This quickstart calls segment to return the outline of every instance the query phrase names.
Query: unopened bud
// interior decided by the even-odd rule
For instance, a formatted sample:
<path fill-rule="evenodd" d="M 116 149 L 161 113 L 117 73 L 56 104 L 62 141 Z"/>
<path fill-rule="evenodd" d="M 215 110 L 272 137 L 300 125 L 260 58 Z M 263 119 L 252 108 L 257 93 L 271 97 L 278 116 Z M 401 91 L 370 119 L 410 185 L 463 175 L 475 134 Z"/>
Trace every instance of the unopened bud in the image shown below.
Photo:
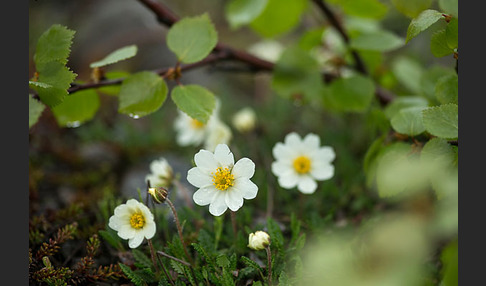
<path fill-rule="evenodd" d="M 153 200 L 158 204 L 160 204 L 164 203 L 167 197 L 168 193 L 166 189 L 161 187 L 153 187 L 148 189 L 148 193 L 152 196 Z"/>
<path fill-rule="evenodd" d="M 270 243 L 270 235 L 263 231 L 257 231 L 254 233 L 250 233 L 249 238 L 249 242 L 248 247 L 255 250 L 261 250 L 266 248 Z"/>
<path fill-rule="evenodd" d="M 239 132 L 243 133 L 252 131 L 255 128 L 256 124 L 256 115 L 253 109 L 246 107 L 237 112 L 234 116 L 232 121 L 233 125 Z"/>

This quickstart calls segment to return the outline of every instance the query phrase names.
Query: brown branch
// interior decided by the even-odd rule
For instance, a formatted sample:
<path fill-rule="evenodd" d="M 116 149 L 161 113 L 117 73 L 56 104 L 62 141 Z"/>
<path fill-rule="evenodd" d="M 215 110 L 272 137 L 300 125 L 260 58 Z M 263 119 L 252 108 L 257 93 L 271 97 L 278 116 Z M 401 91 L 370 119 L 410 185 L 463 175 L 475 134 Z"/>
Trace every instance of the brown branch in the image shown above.
<path fill-rule="evenodd" d="M 323 0 L 312 0 L 321 10 L 327 18 L 332 26 L 337 30 L 345 42 L 345 43 L 349 45 L 350 39 L 347 33 L 336 16 Z M 356 64 L 356 69 L 364 75 L 368 75 L 368 72 L 363 60 L 360 56 L 355 50 L 351 49 L 351 52 Z"/>

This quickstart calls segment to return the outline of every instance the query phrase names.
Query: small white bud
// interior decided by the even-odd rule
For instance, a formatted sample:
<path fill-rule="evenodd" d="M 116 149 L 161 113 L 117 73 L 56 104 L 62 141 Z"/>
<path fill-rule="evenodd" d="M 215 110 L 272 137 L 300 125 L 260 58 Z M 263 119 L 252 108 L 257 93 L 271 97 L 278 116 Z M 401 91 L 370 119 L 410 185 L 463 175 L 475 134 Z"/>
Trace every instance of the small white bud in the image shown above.
<path fill-rule="evenodd" d="M 243 133 L 252 131 L 255 127 L 256 123 L 256 115 L 253 109 L 246 107 L 237 112 L 233 117 L 232 121 L 233 125 L 239 132 Z"/>
<path fill-rule="evenodd" d="M 257 231 L 254 233 L 250 233 L 249 238 L 249 242 L 248 247 L 255 250 L 261 250 L 266 248 L 270 243 L 270 235 L 263 231 Z"/>

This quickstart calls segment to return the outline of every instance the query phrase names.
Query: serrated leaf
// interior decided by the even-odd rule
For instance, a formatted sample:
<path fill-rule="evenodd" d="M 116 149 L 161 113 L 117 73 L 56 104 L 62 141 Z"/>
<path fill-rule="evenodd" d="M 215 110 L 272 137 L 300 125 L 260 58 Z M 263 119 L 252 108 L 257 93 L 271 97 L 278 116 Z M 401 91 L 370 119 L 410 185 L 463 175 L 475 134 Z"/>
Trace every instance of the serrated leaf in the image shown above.
<path fill-rule="evenodd" d="M 459 33 L 458 26 L 458 19 L 456 18 L 451 18 L 450 22 L 447 24 L 446 31 L 446 40 L 447 44 L 450 49 L 456 49 L 458 46 L 458 31 Z"/>
<path fill-rule="evenodd" d="M 216 259 L 216 264 L 220 267 L 224 268 L 228 268 L 230 266 L 230 262 L 226 255 L 224 254 L 220 254 Z"/>
<path fill-rule="evenodd" d="M 133 271 L 126 265 L 122 263 L 118 263 L 123 272 L 130 280 L 132 282 L 137 286 L 142 286 L 146 285 L 145 281 L 138 275 Z"/>
<path fill-rule="evenodd" d="M 193 84 L 194 85 L 187 85 L 183 86 L 179 85 L 172 89 L 171 93 L 171 97 L 174 102 L 178 108 L 189 116 L 205 124 L 208 120 L 212 113 L 215 107 L 216 102 L 215 97 L 213 93 L 202 86 Z"/>
<path fill-rule="evenodd" d="M 100 102 L 98 94 L 93 90 L 89 89 L 80 91 L 66 97 L 63 102 L 56 106 L 51 109 L 58 123 L 62 127 L 77 127 L 83 123 L 87 121 L 92 119 L 95 115 L 100 106 Z"/>
<path fill-rule="evenodd" d="M 438 3 L 441 10 L 442 11 L 455 17 L 458 17 L 458 0 L 439 0 Z"/>
<path fill-rule="evenodd" d="M 271 240 L 271 244 L 269 245 L 273 246 L 272 248 L 280 249 L 283 247 L 284 241 L 283 235 L 281 230 L 277 222 L 273 219 L 269 217 L 267 220 L 268 235 L 269 233 Z"/>
<path fill-rule="evenodd" d="M 408 43 L 411 39 L 415 37 L 423 31 L 430 27 L 432 24 L 436 23 L 439 19 L 443 18 L 442 13 L 435 10 L 429 9 L 420 13 L 416 18 L 412 19 L 408 28 L 407 31 L 406 43 Z"/>
<path fill-rule="evenodd" d="M 262 13 L 250 23 L 250 27 L 257 33 L 263 37 L 270 38 L 280 36 L 288 32 L 296 26 L 299 22 L 302 14 L 306 8 L 308 1 L 302 0 L 268 0 L 268 2 Z"/>
<path fill-rule="evenodd" d="M 42 88 L 51 88 L 52 86 L 52 85 L 40 82 L 34 81 L 29 81 L 29 86 L 32 88 L 37 88 L 35 87 Z"/>
<path fill-rule="evenodd" d="M 397 58 L 392 62 L 392 69 L 393 73 L 397 80 L 411 91 L 418 94 L 420 90 L 420 79 L 423 73 L 423 68 L 421 64 L 417 61 L 407 57 L 401 56 Z"/>
<path fill-rule="evenodd" d="M 368 32 L 362 33 L 356 37 L 350 40 L 350 47 L 354 49 L 361 50 L 365 50 L 381 52 L 388 52 L 399 48 L 404 45 L 404 40 L 400 37 L 391 32 L 384 30 L 377 30 L 379 31 Z"/>
<path fill-rule="evenodd" d="M 441 138 L 450 139 L 454 139 L 458 137 L 458 105 L 454 104 L 445 104 L 438 106 L 434 107 L 430 107 L 424 110 L 423 111 L 423 122 L 426 129 L 429 133 L 433 135 Z"/>
<path fill-rule="evenodd" d="M 207 13 L 201 15 L 196 17 L 187 17 L 180 20 L 173 25 L 169 30 L 167 34 L 167 44 L 169 49 L 176 54 L 179 61 L 183 63 L 193 63 L 204 59 L 213 49 L 216 45 L 218 40 L 217 32 Z"/>
<path fill-rule="evenodd" d="M 148 268 L 152 268 L 153 264 L 150 258 L 141 251 L 137 249 L 131 249 L 133 256 L 137 262 L 141 264 L 145 267 Z"/>
<path fill-rule="evenodd" d="M 423 126 L 422 117 L 422 111 L 426 107 L 411 107 L 402 109 L 396 114 L 391 118 L 391 125 L 395 131 L 399 133 L 404 134 L 411 136 L 415 136 L 420 134 L 425 131 L 425 127 Z"/>
<path fill-rule="evenodd" d="M 441 164 L 445 166 L 449 165 L 452 166 L 454 162 L 455 158 L 455 154 L 453 150 L 451 145 L 444 139 L 440 138 L 433 138 L 427 142 L 424 146 L 421 151 L 420 158 L 422 161 L 431 162 L 440 161 L 440 165 Z"/>
<path fill-rule="evenodd" d="M 131 46 L 126 46 L 118 49 L 107 55 L 106 57 L 99 61 L 94 62 L 90 64 L 90 68 L 101 67 L 109 65 L 133 57 L 137 54 L 138 49 L 136 45 L 129 45 Z"/>
<path fill-rule="evenodd" d="M 136 118 L 148 115 L 158 110 L 164 102 L 167 96 L 168 89 L 166 83 L 161 77 L 154 73 L 146 71 L 142 71 L 131 75 L 124 80 L 121 87 L 119 95 L 119 105 L 118 110 L 119 112 L 130 116 Z"/>
<path fill-rule="evenodd" d="M 457 74 L 447 75 L 439 78 L 435 87 L 435 93 L 438 100 L 441 104 L 453 103 L 458 104 L 458 78 Z"/>
<path fill-rule="evenodd" d="M 184 275 L 184 266 L 180 263 L 176 261 L 172 260 L 170 260 L 170 263 L 172 267 L 178 274 L 183 275 Z"/>
<path fill-rule="evenodd" d="M 255 270 L 255 271 L 263 273 L 264 272 L 262 268 L 256 262 L 245 256 L 241 256 L 240 260 L 247 266 Z"/>
<path fill-rule="evenodd" d="M 46 84 L 52 86 L 48 88 L 41 88 L 34 86 L 33 88 L 37 91 L 39 96 L 43 103 L 44 103 L 50 107 L 53 107 L 59 104 L 63 101 L 65 96 L 68 94 L 67 90 L 78 74 L 72 72 L 68 67 L 61 63 L 56 61 L 49 62 L 37 65 L 38 81 Z"/>
<path fill-rule="evenodd" d="M 53 25 L 39 37 L 36 47 L 36 51 L 34 57 L 34 61 L 37 66 L 41 64 L 53 61 L 57 61 L 65 65 L 67 62 L 68 57 L 70 53 L 70 49 L 75 32 L 76 31 L 71 30 L 64 26 L 57 24 Z"/>
<path fill-rule="evenodd" d="M 43 104 L 39 101 L 33 98 L 29 94 L 29 129 L 36 123 L 41 115 L 45 108 L 45 105 Z"/>
<path fill-rule="evenodd" d="M 282 271 L 279 276 L 278 285 L 281 286 L 292 286 L 292 282 L 291 284 L 290 279 L 288 276 L 285 271 Z"/>
<path fill-rule="evenodd" d="M 447 41 L 446 31 L 447 30 L 443 29 L 436 32 L 432 35 L 430 45 L 431 53 L 436 57 L 443 57 L 451 54 L 455 51 L 449 47 Z"/>
<path fill-rule="evenodd" d="M 322 95 L 322 92 L 324 85 L 318 62 L 306 51 L 293 45 L 285 50 L 275 65 L 273 73 L 271 85 L 273 90 L 279 95 L 289 99 L 300 94 L 302 96 L 307 100 L 319 99 Z"/>
<path fill-rule="evenodd" d="M 455 71 L 452 69 L 448 69 L 438 65 L 430 68 L 424 72 L 420 80 L 421 94 L 428 98 L 428 99 L 432 101 L 436 100 L 436 96 L 435 91 L 436 85 L 439 79 L 447 75 L 455 74 Z"/>
<path fill-rule="evenodd" d="M 247 25 L 253 20 L 261 13 L 262 13 L 268 2 L 268 0 L 230 0 L 225 6 L 225 15 L 232 29 L 237 29 L 243 25 Z"/>
<path fill-rule="evenodd" d="M 412 18 L 416 17 L 423 11 L 428 8 L 429 8 L 433 1 L 434 0 L 393 0 L 391 1 L 397 10 L 406 16 L 410 18 Z"/>
<path fill-rule="evenodd" d="M 330 93 L 325 95 L 325 102 L 333 108 L 340 111 L 351 112 L 363 112 L 368 108 L 374 96 L 375 86 L 373 82 L 370 78 L 360 75 L 354 75 L 346 78 L 340 78 L 334 81 L 330 85 Z"/>
<path fill-rule="evenodd" d="M 414 107 L 426 107 L 428 106 L 428 102 L 425 98 L 417 96 L 401 96 L 393 100 L 390 104 L 386 106 L 384 112 L 387 118 L 390 119 L 394 117 L 399 111 L 405 108 Z"/>

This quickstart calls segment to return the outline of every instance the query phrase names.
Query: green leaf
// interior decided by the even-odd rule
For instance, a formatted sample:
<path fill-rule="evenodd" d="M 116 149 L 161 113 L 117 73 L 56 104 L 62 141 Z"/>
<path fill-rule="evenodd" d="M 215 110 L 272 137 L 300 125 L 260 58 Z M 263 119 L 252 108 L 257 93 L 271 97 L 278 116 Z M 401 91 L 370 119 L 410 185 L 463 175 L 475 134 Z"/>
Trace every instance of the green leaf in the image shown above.
<path fill-rule="evenodd" d="M 441 104 L 453 103 L 458 104 L 458 78 L 457 74 L 447 75 L 439 78 L 435 87 L 435 93 L 438 100 Z"/>
<path fill-rule="evenodd" d="M 310 51 L 312 49 L 317 46 L 322 45 L 323 38 L 324 28 L 318 28 L 314 29 L 310 29 L 303 34 L 299 40 L 298 45 L 302 50 Z"/>
<path fill-rule="evenodd" d="M 263 273 L 264 272 L 262 268 L 256 262 L 245 256 L 241 256 L 240 260 L 247 266 L 255 270 L 255 271 Z"/>
<path fill-rule="evenodd" d="M 279 95 L 289 99 L 299 95 L 303 95 L 308 100 L 316 99 L 321 97 L 322 92 L 324 85 L 318 62 L 306 51 L 296 46 L 292 46 L 285 50 L 275 65 L 273 73 L 271 85 L 273 90 Z"/>
<path fill-rule="evenodd" d="M 116 50 L 111 53 L 101 60 L 99 61 L 94 62 L 90 64 L 90 68 L 100 67 L 112 64 L 133 57 L 137 54 L 137 50 L 138 50 L 136 45 L 129 45 L 131 46 L 126 46 Z"/>
<path fill-rule="evenodd" d="M 268 2 L 268 0 L 230 0 L 225 7 L 225 15 L 230 24 L 231 29 L 236 29 L 243 25 L 246 25 L 253 21 L 256 17 L 262 13 Z"/>
<path fill-rule="evenodd" d="M 330 107 L 339 111 L 350 112 L 363 112 L 368 108 L 374 96 L 375 86 L 373 82 L 370 78 L 357 74 L 346 78 L 340 78 L 334 81 L 330 85 L 330 93 L 326 94 L 324 103 L 330 105 Z"/>
<path fill-rule="evenodd" d="M 75 32 L 76 31 L 71 30 L 64 26 L 57 24 L 53 25 L 39 37 L 36 48 L 36 51 L 34 57 L 34 61 L 37 66 L 41 64 L 53 61 L 57 61 L 65 65 L 67 62 L 68 57 L 70 53 L 70 49 Z"/>
<path fill-rule="evenodd" d="M 438 3 L 441 10 L 442 11 L 453 16 L 457 18 L 458 16 L 458 0 L 439 0 Z"/>
<path fill-rule="evenodd" d="M 112 85 L 100 87 L 97 90 L 105 94 L 109 95 L 118 96 L 119 92 L 120 92 L 121 84 L 117 85 Z M 109 80 L 124 78 L 130 76 L 130 73 L 125 71 L 110 71 L 105 73 L 105 77 L 108 81 Z"/>
<path fill-rule="evenodd" d="M 34 88 L 38 88 L 36 87 L 43 88 L 51 88 L 52 86 L 52 85 L 36 81 L 29 81 L 29 87 Z"/>
<path fill-rule="evenodd" d="M 123 251 L 124 249 L 122 242 L 122 241 L 118 235 L 112 230 L 111 229 L 109 230 L 99 230 L 98 232 L 103 239 L 111 245 L 111 246 L 120 251 Z"/>
<path fill-rule="evenodd" d="M 365 18 L 378 19 L 382 19 L 386 14 L 388 10 L 387 6 L 378 0 L 340 0 L 335 3 L 342 7 L 343 12 L 347 15 Z"/>
<path fill-rule="evenodd" d="M 422 115 L 422 111 L 426 107 L 411 107 L 402 109 L 396 114 L 391 118 L 391 125 L 393 129 L 399 133 L 404 134 L 411 136 L 415 136 L 420 134 L 425 131 L 425 127 L 423 125 Z"/>
<path fill-rule="evenodd" d="M 33 98 L 29 94 L 29 129 L 36 123 L 41 115 L 45 108 L 45 105 L 43 104 L 39 101 Z"/>
<path fill-rule="evenodd" d="M 146 284 L 142 278 L 129 268 L 130 267 L 122 263 L 118 263 L 123 272 L 130 280 L 132 282 L 137 286 L 142 286 L 146 285 Z"/>
<path fill-rule="evenodd" d="M 453 166 L 455 159 L 455 154 L 453 150 L 451 145 L 444 139 L 440 138 L 433 138 L 427 142 L 421 150 L 420 159 L 425 162 L 435 162 L 439 161 L 439 163 L 445 166 Z"/>
<path fill-rule="evenodd" d="M 176 86 L 171 92 L 171 96 L 173 101 L 179 109 L 191 117 L 205 124 L 208 120 L 212 113 L 215 107 L 215 97 L 213 93 L 202 86 L 193 84 L 193 85 L 180 86 Z"/>
<path fill-rule="evenodd" d="M 397 10 L 406 16 L 410 18 L 413 18 L 420 14 L 425 9 L 429 8 L 433 1 L 434 0 L 393 0 L 391 1 Z"/>
<path fill-rule="evenodd" d="M 62 102 L 67 94 L 68 94 L 67 90 L 76 77 L 77 75 L 70 70 L 63 64 L 57 61 L 52 61 L 37 65 L 37 71 L 39 74 L 38 81 L 51 86 L 48 88 L 43 87 L 39 88 L 36 86 L 33 87 L 38 93 L 39 96 L 43 103 L 44 103 L 50 107 L 54 107 Z"/>
<path fill-rule="evenodd" d="M 230 266 L 230 262 L 226 255 L 224 254 L 220 254 L 216 259 L 216 264 L 220 267 L 224 268 L 228 268 Z"/>
<path fill-rule="evenodd" d="M 423 111 L 423 122 L 426 129 L 429 133 L 433 135 L 441 138 L 450 139 L 456 139 L 458 136 L 458 105 L 454 104 L 445 104 L 438 106 L 434 107 L 430 107 L 424 110 Z"/>
<path fill-rule="evenodd" d="M 289 277 L 288 276 L 285 271 L 282 271 L 279 276 L 279 280 L 278 285 L 281 286 L 291 286 L 292 284 Z"/>
<path fill-rule="evenodd" d="M 450 22 L 447 24 L 446 31 L 446 40 L 447 44 L 450 49 L 456 49 L 458 46 L 458 31 L 459 33 L 458 26 L 458 19 L 456 18 L 451 18 Z"/>
<path fill-rule="evenodd" d="M 432 101 L 436 100 L 435 88 L 438 81 L 441 77 L 448 75 L 455 74 L 455 71 L 452 69 L 448 69 L 438 65 L 430 68 L 425 71 L 420 79 L 421 93 L 423 95 Z"/>
<path fill-rule="evenodd" d="M 368 50 L 382 52 L 388 52 L 399 48 L 404 45 L 404 40 L 391 32 L 384 30 L 380 30 L 378 31 L 362 33 L 356 37 L 350 40 L 350 47 L 354 49 L 361 50 Z"/>
<path fill-rule="evenodd" d="M 148 268 L 152 268 L 153 264 L 150 258 L 141 251 L 137 249 L 131 249 L 133 256 L 137 262 L 141 264 L 145 267 Z"/>
<path fill-rule="evenodd" d="M 458 285 L 458 244 L 458 240 L 456 239 L 447 245 L 442 252 L 441 257 L 441 261 L 443 265 L 441 272 L 442 276 L 442 281 L 441 285 L 448 286 Z"/>
<path fill-rule="evenodd" d="M 132 117 L 136 118 L 144 116 L 154 112 L 160 108 L 166 99 L 168 90 L 166 83 L 161 77 L 154 73 L 146 71 L 142 71 L 129 76 L 123 81 L 119 95 L 119 106 L 118 110 L 120 113 L 127 114 Z"/>
<path fill-rule="evenodd" d="M 58 123 L 61 127 L 77 127 L 83 123 L 93 118 L 99 108 L 100 104 L 99 97 L 97 92 L 91 89 L 80 91 L 66 97 L 62 103 L 52 108 L 52 111 Z"/>
<path fill-rule="evenodd" d="M 393 100 L 390 104 L 386 106 L 384 111 L 387 118 L 392 119 L 400 110 L 411 107 L 426 107 L 428 106 L 428 102 L 425 98 L 417 96 L 401 96 Z"/>
<path fill-rule="evenodd" d="M 436 23 L 439 19 L 443 18 L 442 13 L 438 11 L 429 9 L 422 12 L 415 18 L 411 20 L 410 24 L 407 30 L 406 44 L 411 40 L 411 39 L 415 37 L 423 31 L 430 27 L 432 24 Z"/>
<path fill-rule="evenodd" d="M 447 30 L 443 29 L 434 33 L 431 38 L 430 48 L 432 53 L 435 57 L 443 57 L 451 54 L 455 51 L 449 47 L 447 41 L 446 31 Z"/>
<path fill-rule="evenodd" d="M 402 84 L 412 92 L 418 94 L 420 90 L 420 79 L 423 73 L 423 68 L 421 64 L 417 61 L 410 58 L 403 56 L 396 58 L 392 63 L 392 69 L 393 73 L 399 82 Z"/>
<path fill-rule="evenodd" d="M 268 3 L 262 13 L 250 23 L 250 27 L 257 33 L 263 37 L 268 38 L 279 36 L 293 29 L 299 22 L 302 14 L 306 8 L 308 1 L 302 0 L 268 0 Z"/>
<path fill-rule="evenodd" d="M 183 63 L 192 63 L 197 62 L 205 58 L 213 49 L 216 45 L 218 40 L 217 32 L 207 13 L 205 13 L 199 16 L 183 18 L 174 24 L 169 30 L 167 34 L 167 44 L 169 49 L 176 54 L 179 61 Z"/>
<path fill-rule="evenodd" d="M 268 231 L 269 237 L 270 235 L 272 249 L 275 248 L 280 250 L 283 247 L 284 243 L 284 238 L 281 230 L 280 227 L 276 221 L 270 217 L 268 217 L 267 220 L 267 225 Z"/>

